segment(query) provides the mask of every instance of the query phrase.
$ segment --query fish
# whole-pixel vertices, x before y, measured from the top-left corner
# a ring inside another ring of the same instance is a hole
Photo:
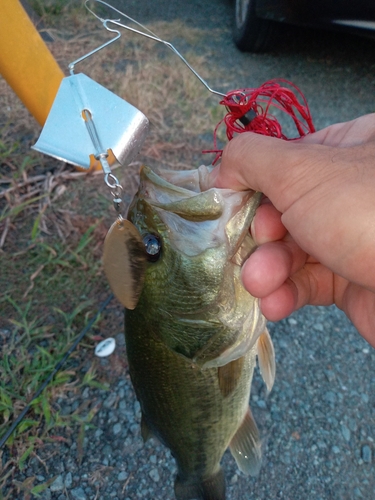
[[[249,406],[252,377],[257,360],[268,391],[272,388],[275,377],[275,352],[258,301],[247,292],[240,281],[241,266],[256,247],[248,229],[263,195],[253,191],[238,192],[228,189],[208,188],[208,170],[205,166],[185,171],[153,170],[144,165],[140,172],[139,188],[129,208],[127,220],[115,227],[105,250],[105,268],[115,294],[125,306],[125,341],[130,377],[142,411],[141,432],[144,441],[153,436],[170,449],[178,467],[174,488],[176,500],[225,500],[225,478],[220,462],[228,446],[242,473],[257,475],[261,465],[261,439]]]

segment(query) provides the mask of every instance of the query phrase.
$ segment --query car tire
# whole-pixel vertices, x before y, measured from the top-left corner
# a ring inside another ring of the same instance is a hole
[[[260,52],[265,51],[268,47],[274,25],[272,21],[262,19],[256,16],[256,0],[235,0],[234,16],[232,36],[236,45],[241,51],[256,52]]]

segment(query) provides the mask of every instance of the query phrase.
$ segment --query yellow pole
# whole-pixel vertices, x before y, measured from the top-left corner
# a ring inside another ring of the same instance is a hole
[[[0,0],[0,73],[39,123],[43,125],[47,117],[64,74],[60,68],[36,29],[18,0]]]

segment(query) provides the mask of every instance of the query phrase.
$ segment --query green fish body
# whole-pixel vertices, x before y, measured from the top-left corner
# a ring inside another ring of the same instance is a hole
[[[128,218],[139,232],[145,244],[148,257],[143,285],[136,307],[126,311],[125,324],[126,345],[131,379],[142,409],[142,434],[144,439],[153,434],[170,449],[176,461],[178,470],[175,486],[176,499],[225,500],[225,482],[220,462],[225,450],[229,447],[240,469],[248,474],[256,474],[260,468],[261,454],[259,434],[249,408],[250,387],[257,355],[263,377],[269,390],[273,384],[275,368],[273,346],[257,301],[243,288],[240,277],[241,264],[256,247],[249,233],[249,227],[260,199],[260,193],[213,189],[203,190],[207,171],[204,166],[189,172],[162,172],[163,178],[144,166],[141,171],[139,189],[130,207]]]

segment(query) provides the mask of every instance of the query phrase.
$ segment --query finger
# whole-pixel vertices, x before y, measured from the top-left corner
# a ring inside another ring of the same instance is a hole
[[[285,227],[281,221],[281,213],[268,201],[259,206],[253,219],[251,226],[251,234],[257,245],[272,241],[280,240],[284,238],[287,232]]]
[[[262,192],[271,199],[276,208],[283,213],[297,200],[319,184],[327,175],[327,155],[333,154],[327,146],[284,141],[276,138],[263,136],[252,133],[243,133],[238,136],[228,143],[223,152],[221,164],[210,173],[209,184],[220,188],[229,188],[237,190],[251,189]],[[331,169],[338,168],[335,164],[328,162]],[[314,177],[310,172],[314,170]]]
[[[261,299],[260,300],[260,307],[263,314],[269,321],[278,321],[285,318],[294,312],[297,308],[298,292],[293,282],[287,279],[279,288],[269,295]]]
[[[347,315],[362,336],[375,348],[375,317],[374,313],[375,307],[375,294],[368,290],[355,284],[351,283],[346,288],[340,304],[337,304]]]
[[[331,146],[336,146],[345,147],[359,145],[371,140],[375,140],[375,114],[372,113],[348,122],[331,125],[315,133],[309,134],[298,140],[298,142],[309,144],[325,144]]]
[[[318,263],[307,263],[274,291],[261,299],[260,304],[262,312],[266,318],[272,321],[277,321],[286,317],[296,310],[306,305],[322,305],[327,306],[333,304],[335,300],[335,289],[345,289],[345,280],[339,277],[335,277],[331,271]]]
[[[276,290],[292,275],[305,264],[307,256],[296,244],[292,239],[266,243],[260,246],[248,259],[244,264],[241,273],[241,278],[244,286],[252,296],[262,298],[272,293]]]
[[[307,263],[294,274],[290,278],[294,285],[297,291],[297,295],[296,310],[306,305],[317,305],[326,306],[334,304],[334,294],[335,290],[334,285],[334,275],[332,271],[318,262],[311,263]]]

